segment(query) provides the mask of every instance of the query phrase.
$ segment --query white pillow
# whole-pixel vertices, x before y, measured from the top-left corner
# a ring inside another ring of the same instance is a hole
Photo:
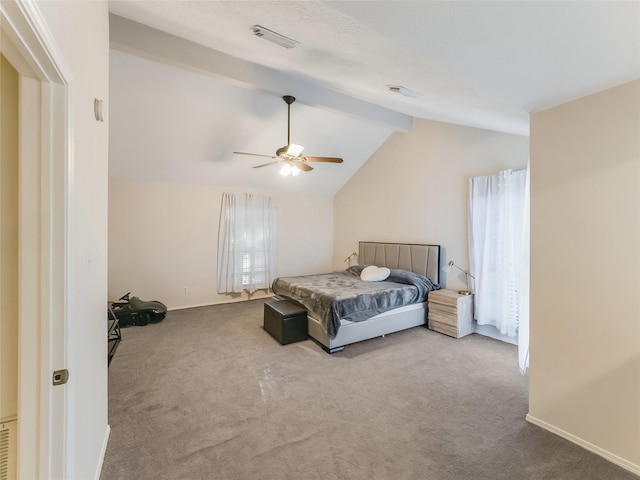
[[[385,267],[367,266],[361,272],[360,276],[361,280],[366,281],[382,281],[387,279],[391,273],[389,269]]]

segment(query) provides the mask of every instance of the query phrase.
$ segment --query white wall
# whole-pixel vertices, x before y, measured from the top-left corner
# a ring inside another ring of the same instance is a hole
[[[343,260],[357,248],[358,240],[440,244],[442,248],[441,264],[445,265],[448,260],[453,260],[463,268],[468,269],[468,235],[467,222],[468,200],[468,179],[472,176],[496,173],[501,170],[526,168],[528,156],[528,137],[514,135],[432,121],[415,119],[412,131],[406,134],[394,133],[386,142],[334,197],[335,213],[334,268],[344,267]],[[466,288],[464,274],[449,274],[449,278],[442,272],[441,283],[448,288]]]
[[[640,80],[533,114],[531,125],[531,295],[530,420],[566,437],[640,474]]]
[[[111,178],[109,184],[109,299],[115,299],[130,291],[144,300],[158,300],[173,308],[219,303],[247,299],[246,293],[240,297],[217,294],[217,268],[218,226],[222,194],[226,191],[259,193],[272,196],[278,208],[278,275],[310,274],[330,270],[332,257],[333,223],[333,201],[331,197],[256,191],[188,184],[130,180]],[[266,292],[258,292],[252,298],[264,297]]]
[[[66,368],[70,371],[69,383],[65,386],[67,405],[67,427],[65,440],[67,461],[66,478],[89,479],[98,477],[108,428],[107,415],[106,292],[107,286],[107,216],[108,120],[101,124],[94,119],[94,97],[108,102],[109,58],[108,6],[106,1],[77,2],[55,1],[40,1],[38,5],[65,64],[69,68],[71,77],[69,105],[72,122],[70,134],[71,142],[70,150],[71,162],[68,178],[67,283],[66,328],[67,357]]]
[[[528,156],[528,138],[514,135],[417,119],[411,133],[393,135],[335,197],[271,193],[279,205],[279,275],[314,273],[344,268],[343,260],[355,249],[359,240],[377,240],[442,244],[444,253],[442,261],[453,259],[462,266],[468,266],[467,239],[467,183],[470,176],[488,174],[507,168],[525,168]],[[109,208],[109,298],[114,299],[129,291],[144,299],[157,299],[174,308],[230,301],[234,298],[216,293],[217,230],[222,192],[242,190],[200,185],[131,180],[111,178]],[[464,276],[455,275],[444,282],[453,288],[464,288]]]

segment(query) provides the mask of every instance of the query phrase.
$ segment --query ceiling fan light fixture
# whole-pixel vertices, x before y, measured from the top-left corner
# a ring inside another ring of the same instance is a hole
[[[285,176],[285,177],[290,175],[292,176],[296,176],[302,171],[295,165],[290,165],[289,163],[285,163],[279,171],[280,175]]]
[[[304,149],[304,147],[299,145],[294,144],[290,144],[287,151],[287,155],[295,157],[299,157]]]
[[[387,85],[388,90],[394,93],[397,93],[407,97],[412,97],[412,98],[421,96],[422,94],[418,92],[414,91],[403,86],[395,85]]]
[[[292,174],[292,169],[290,165],[288,164],[284,164],[280,170],[279,173],[283,176],[287,176],[291,174]]]
[[[286,48],[293,48],[301,43],[297,41],[285,36],[259,25],[254,25],[250,28],[254,35]]]

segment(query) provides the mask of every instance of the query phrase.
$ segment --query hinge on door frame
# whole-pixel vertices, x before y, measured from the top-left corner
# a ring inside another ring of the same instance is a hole
[[[53,380],[52,382],[54,386],[61,385],[63,385],[67,383],[69,377],[69,373],[67,369],[63,369],[61,370],[57,370],[53,372]]]

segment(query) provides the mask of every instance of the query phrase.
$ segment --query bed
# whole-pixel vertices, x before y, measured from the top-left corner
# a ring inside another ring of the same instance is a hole
[[[309,335],[321,345],[326,352],[332,353],[342,350],[346,345],[425,324],[427,317],[427,292],[438,288],[440,265],[440,245],[369,242],[359,242],[358,266],[350,267],[343,272],[334,272],[325,274],[296,277],[281,277],[274,280],[272,287],[277,299],[295,302],[307,310]],[[361,282],[359,272],[367,265],[390,268],[391,274],[387,280],[380,282]],[[381,290],[391,294],[394,300],[382,299],[375,291]],[[365,293],[357,289],[363,287]],[[333,290],[339,290],[335,296]]]

